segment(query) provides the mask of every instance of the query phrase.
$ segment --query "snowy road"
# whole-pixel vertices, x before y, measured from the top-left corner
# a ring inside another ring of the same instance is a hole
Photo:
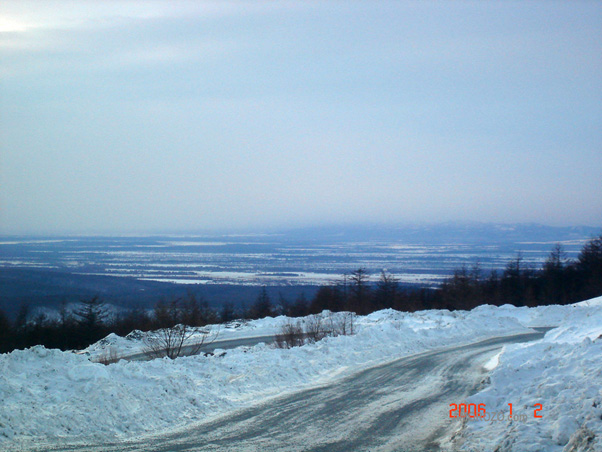
[[[483,366],[505,344],[540,339],[544,333],[531,333],[490,339],[469,345],[453,347],[403,358],[365,370],[327,385],[283,396],[208,422],[194,425],[187,429],[128,442],[82,446],[45,448],[54,451],[129,451],[309,451],[388,451],[439,450],[439,441],[453,432],[458,426],[457,420],[449,419],[449,403],[462,403],[467,396],[476,392],[485,374]]]

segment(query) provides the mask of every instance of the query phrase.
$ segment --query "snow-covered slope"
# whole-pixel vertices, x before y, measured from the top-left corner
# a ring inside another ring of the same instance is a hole
[[[496,414],[495,420],[489,422],[467,419],[456,445],[460,450],[473,450],[502,452],[513,451],[546,451],[550,452],[573,451],[602,451],[602,296],[595,299],[565,307],[554,306],[538,308],[530,311],[540,311],[534,317],[538,322],[548,315],[556,321],[558,312],[564,312],[564,316],[558,323],[559,327],[548,332],[543,340],[532,343],[507,345],[499,358],[499,365],[493,370],[488,387],[470,398],[466,403],[485,404],[488,413]],[[509,419],[510,402],[513,409],[512,420]]]
[[[403,356],[435,348],[476,341],[484,338],[528,331],[527,326],[560,325],[548,333],[545,340],[532,345],[507,347],[492,375],[492,384],[484,393],[488,412],[511,401],[517,407],[542,400],[544,417],[533,431],[522,432],[517,425],[513,438],[549,432],[551,445],[570,436],[584,423],[578,420],[576,426],[563,421],[561,432],[554,416],[573,402],[571,415],[590,416],[589,404],[600,399],[601,375],[592,367],[600,353],[596,323],[602,327],[602,307],[599,302],[572,306],[554,306],[530,309],[524,308],[483,306],[469,312],[440,310],[409,313],[386,310],[356,319],[356,335],[328,338],[315,344],[291,349],[279,349],[263,344],[219,352],[214,355],[155,360],[147,362],[120,362],[106,366],[89,361],[108,347],[125,347],[130,351],[139,348],[140,337],[127,339],[112,337],[90,348],[88,356],[37,347],[0,356],[0,449],[57,441],[62,443],[88,439],[126,438],[138,434],[175,428],[197,421],[202,421],[283,393],[325,383],[339,376]],[[274,333],[287,319],[281,318],[259,320],[221,330],[226,338],[259,336]],[[508,430],[497,425],[494,436],[490,428],[470,423],[464,431],[465,444],[483,444],[483,450],[507,440]],[[525,384],[508,376],[511,372],[529,377]],[[528,450],[511,446],[508,450]],[[532,395],[537,389],[539,400]],[[580,325],[587,331],[574,329]]]

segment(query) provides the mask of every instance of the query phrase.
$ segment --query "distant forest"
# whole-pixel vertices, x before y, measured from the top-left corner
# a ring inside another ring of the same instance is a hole
[[[540,269],[525,264],[520,254],[508,263],[503,271],[484,272],[478,265],[458,269],[437,288],[403,288],[394,277],[383,271],[374,281],[368,272],[361,268],[341,277],[335,284],[322,286],[310,300],[301,295],[293,301],[285,298],[272,299],[264,287],[255,300],[247,307],[237,308],[231,303],[224,303],[219,310],[210,307],[208,303],[192,295],[182,298],[159,301],[152,311],[133,309],[124,314],[109,318],[99,296],[83,300],[80,309],[69,313],[63,305],[58,319],[51,319],[42,314],[32,319],[27,305],[22,305],[14,321],[0,309],[0,353],[37,345],[66,350],[84,348],[111,333],[126,335],[136,329],[144,331],[171,327],[180,323],[192,326],[197,326],[240,319],[254,319],[276,315],[296,317],[319,313],[326,309],[332,311],[350,311],[362,315],[387,308],[410,312],[428,309],[469,310],[481,304],[525,306],[568,304],[602,295],[602,235],[587,242],[583,247],[576,260],[568,260],[560,245],[556,245]]]

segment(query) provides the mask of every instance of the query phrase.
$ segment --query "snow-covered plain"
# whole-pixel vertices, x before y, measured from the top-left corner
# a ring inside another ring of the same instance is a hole
[[[216,352],[211,356],[198,356],[140,362],[124,360],[107,366],[91,362],[111,347],[119,354],[133,353],[141,348],[141,337],[135,333],[128,339],[111,336],[79,354],[36,347],[0,356],[0,447],[5,450],[49,443],[70,443],[127,438],[146,433],[156,433],[203,421],[284,393],[327,383],[338,377],[394,359],[431,349],[478,341],[485,338],[525,332],[532,326],[556,326],[542,341],[505,347],[497,362],[487,363],[490,368],[497,364],[491,375],[491,384],[469,401],[487,404],[488,413],[505,408],[512,402],[516,412],[528,412],[534,403],[543,403],[543,418],[511,423],[466,422],[454,446],[470,450],[494,450],[499,444],[505,450],[562,450],[567,443],[585,435],[599,446],[602,435],[601,407],[602,403],[602,338],[602,298],[575,305],[526,308],[482,306],[471,311],[434,310],[411,313],[384,310],[356,319],[356,335],[327,338],[317,343],[291,349],[280,349],[264,344]],[[288,319],[276,317],[220,328],[220,340],[273,334]]]

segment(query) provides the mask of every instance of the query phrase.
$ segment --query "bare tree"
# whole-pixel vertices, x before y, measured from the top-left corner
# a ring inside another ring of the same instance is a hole
[[[397,305],[399,294],[399,280],[384,270],[382,270],[379,280],[376,285],[376,289],[374,292],[373,308],[378,309],[391,308]]]
[[[370,312],[371,294],[369,283],[369,273],[363,268],[359,268],[351,273],[350,278],[350,287],[351,293],[350,306],[349,310],[357,313],[358,314],[366,314]]]
[[[106,316],[104,312],[104,302],[97,296],[95,296],[87,300],[81,300],[82,306],[80,309],[74,312],[77,317],[78,334],[81,346],[85,346],[101,339],[107,333],[105,326]]]
[[[179,324],[172,327],[162,329],[148,333],[144,340],[145,346],[144,353],[150,358],[161,358],[166,357],[173,359],[185,355],[194,355],[200,353],[202,346],[210,344],[216,340],[217,334],[208,342],[208,338],[211,334],[211,329],[206,327],[193,327],[183,324]]]
[[[288,322],[281,326],[279,333],[275,335],[275,343],[278,348],[289,348],[303,345],[306,343],[314,343],[319,341],[328,336],[350,335],[354,334],[354,322],[355,314],[350,312],[337,313],[335,314],[331,312],[327,316],[323,313],[307,316],[303,324],[299,321],[295,324]]]
[[[328,335],[333,336],[337,336],[341,335],[345,336],[354,334],[354,328],[355,314],[352,312],[343,312],[335,314],[331,312],[327,321],[329,326],[328,331]]]
[[[282,326],[279,333],[275,335],[275,343],[278,348],[289,348],[303,345],[305,340],[303,328],[300,322],[298,322],[295,324],[289,322]]]
[[[317,342],[321,340],[328,335],[327,325],[325,323],[322,314],[309,315],[311,316],[306,317],[305,326],[305,337],[309,343],[313,343]]]

